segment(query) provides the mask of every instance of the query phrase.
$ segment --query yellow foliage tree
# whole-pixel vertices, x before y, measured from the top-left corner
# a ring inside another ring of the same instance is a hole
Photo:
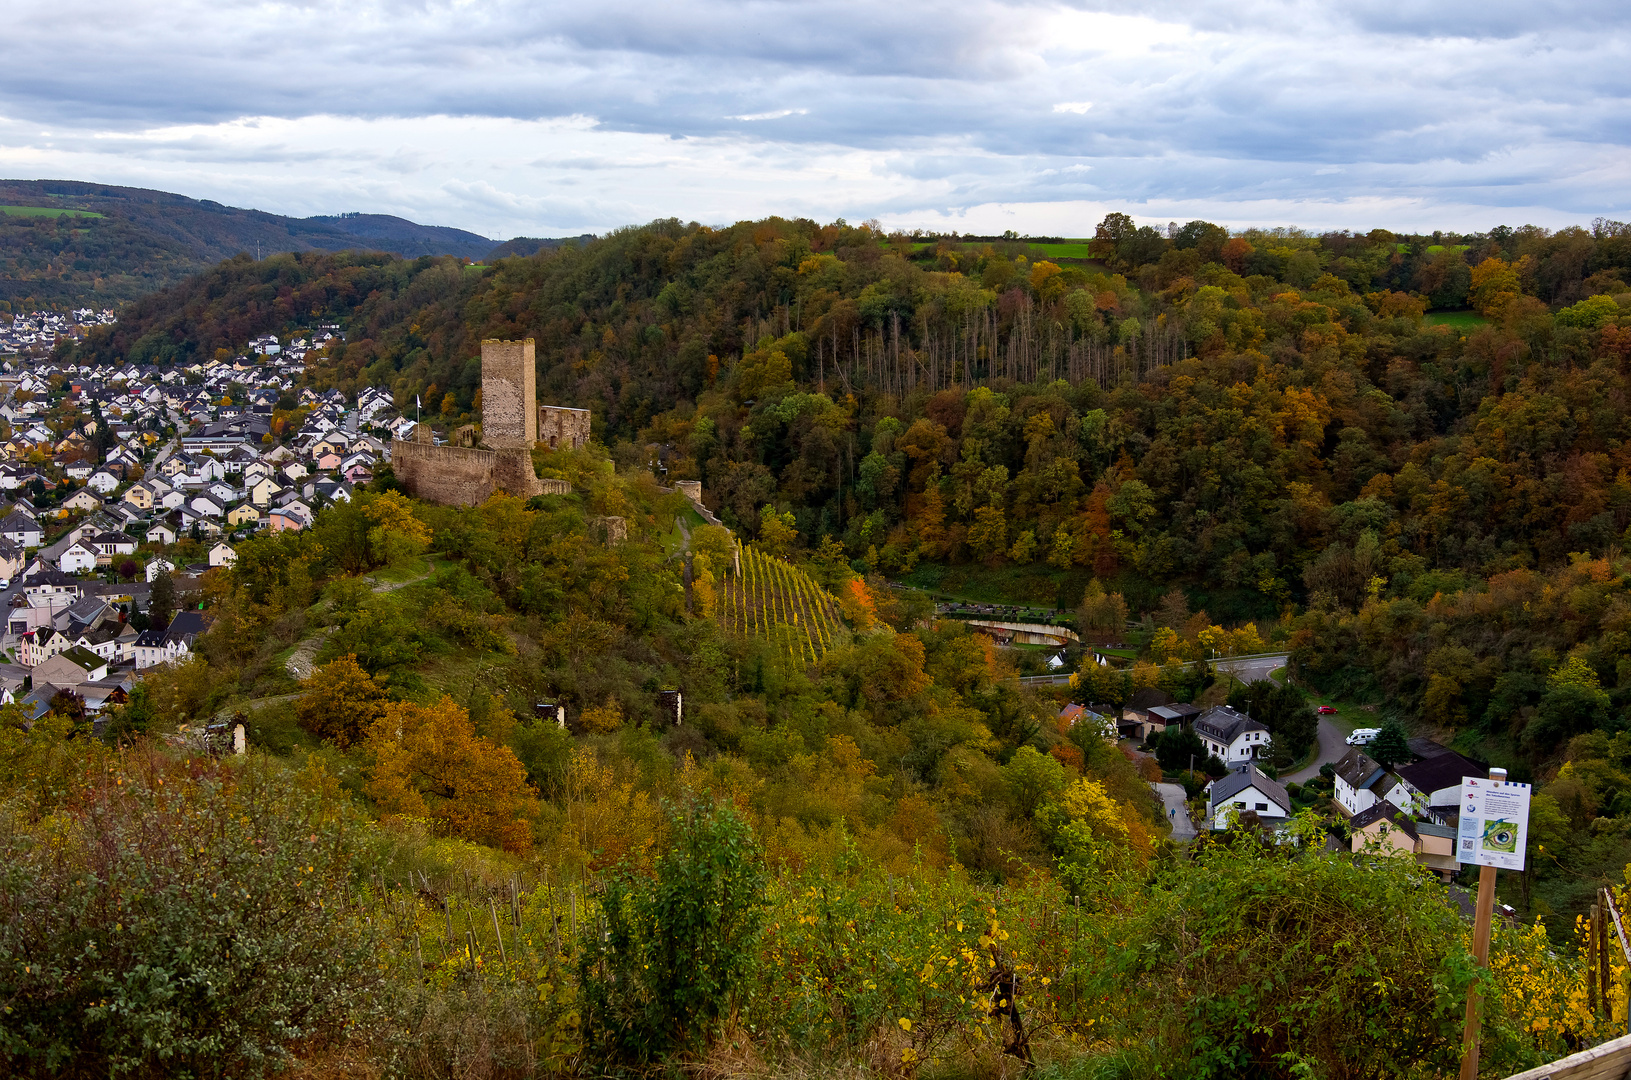
[[[1527,256],[1514,264],[1509,264],[1505,260],[1495,257],[1488,258],[1472,269],[1469,297],[1470,304],[1483,315],[1497,317],[1511,301],[1522,294],[1520,274],[1527,266]]]
[[[375,523],[368,533],[372,555],[378,564],[396,566],[416,558],[428,548],[432,536],[431,529],[414,516],[410,501],[399,492],[391,491],[372,499],[363,508],[363,514]]]
[[[1247,623],[1234,630],[1230,636],[1228,650],[1231,655],[1249,655],[1265,651],[1266,645],[1254,623]]]
[[[347,654],[319,668],[303,684],[303,692],[295,707],[297,721],[304,730],[343,749],[363,739],[383,711],[388,696],[383,686],[358,665],[354,655]]]
[[[449,835],[519,853],[529,849],[533,840],[529,820],[540,810],[536,794],[528,784],[524,767],[509,748],[497,745],[477,735],[466,710],[446,695],[429,707],[401,701],[387,705],[370,729],[367,745],[373,759],[365,790],[383,814],[429,819]]]
[[[587,732],[598,734],[612,733],[622,727],[626,720],[620,704],[615,698],[609,697],[603,705],[585,709],[580,716],[580,723]]]
[[[799,533],[794,527],[794,519],[791,512],[777,513],[773,506],[767,505],[761,509],[760,520],[759,545],[770,554],[779,556],[787,554],[797,540]]]
[[[1150,641],[1150,652],[1157,663],[1166,664],[1168,660],[1178,656],[1181,648],[1181,643],[1177,632],[1170,627],[1163,626],[1158,628],[1154,633]]]

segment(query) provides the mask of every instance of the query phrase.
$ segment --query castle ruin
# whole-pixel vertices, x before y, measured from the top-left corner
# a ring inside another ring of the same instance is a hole
[[[552,406],[539,406],[538,411],[537,439],[547,444],[551,450],[567,448],[576,449],[583,447],[589,441],[591,413],[587,410]]]
[[[482,447],[473,446],[474,429],[460,428],[451,441],[460,445],[435,446],[427,427],[419,424],[411,441],[394,440],[391,445],[391,459],[396,476],[411,496],[447,505],[476,505],[498,491],[525,498],[540,494],[563,494],[571,490],[568,482],[537,478],[530,453],[538,440],[540,412],[536,404],[535,343],[531,338],[521,341],[483,340],[482,345]],[[587,437],[587,419],[582,426]]]

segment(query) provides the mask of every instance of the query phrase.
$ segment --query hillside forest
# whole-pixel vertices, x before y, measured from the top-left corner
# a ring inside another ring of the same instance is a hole
[[[541,401],[592,409],[595,444],[535,457],[573,492],[452,509],[405,499],[388,473],[304,531],[250,539],[191,596],[211,621],[193,659],[150,676],[97,740],[71,714],[0,726],[4,787],[0,1054],[28,1075],[399,1075],[434,1077],[711,1073],[918,1076],[1427,1077],[1454,1070],[1468,985],[1484,987],[1485,1075],[1505,1075],[1625,1030],[1625,995],[1594,996],[1576,914],[1631,861],[1631,611],[1624,395],[1631,341],[1631,234],[1624,225],[1434,237],[1227,231],[1200,221],[1158,232],[1111,214],[1090,244],[888,236],[869,226],[772,220],[716,229],[667,221],[487,267],[346,253],[233,259],[127,310],[62,358],[190,364],[234,355],[250,336],[336,320],[347,334],[307,371],[315,386],[385,385],[447,426],[480,419],[480,339],[535,337]],[[1163,762],[1122,752],[1095,725],[1058,720],[1069,698],[1115,705],[1146,685],[1204,703],[1261,701],[1292,761],[1309,735],[1304,694],[1362,705],[1537,784],[1528,870],[1505,876],[1491,970],[1479,972],[1452,896],[1406,858],[1325,848],[1328,783],[1299,789],[1291,843],[1275,843],[1251,823],[1180,846],[1149,786]],[[1080,631],[1132,654],[1057,691],[1018,682],[1022,656],[933,613],[935,595],[1067,609]],[[1208,653],[1287,648],[1291,685],[1239,687],[1208,669]],[[216,759],[196,731],[216,718],[244,722],[254,753]],[[697,479],[728,531],[688,520],[677,479]],[[749,608],[756,580],[799,600],[768,620]],[[616,545],[595,524],[615,515],[629,526]],[[317,664],[305,682],[289,674],[297,652]]]

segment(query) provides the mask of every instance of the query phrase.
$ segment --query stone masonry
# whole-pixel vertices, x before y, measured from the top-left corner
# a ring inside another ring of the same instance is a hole
[[[461,427],[452,440],[463,445],[434,446],[427,427],[419,424],[412,441],[392,441],[391,458],[395,475],[412,496],[448,505],[473,505],[484,501],[497,490],[525,498],[545,493],[558,494],[570,491],[569,483],[559,480],[544,481],[537,478],[530,455],[538,434],[534,341],[483,341],[482,350],[483,448],[472,447],[473,430]]]
[[[536,409],[536,365],[534,340],[529,338],[522,341],[486,340],[482,341],[482,411],[484,444],[494,449],[517,447],[531,448],[538,439],[538,417]]]
[[[587,410],[541,405],[538,409],[538,439],[552,449],[570,448],[577,449],[587,444],[590,436],[591,413]]]

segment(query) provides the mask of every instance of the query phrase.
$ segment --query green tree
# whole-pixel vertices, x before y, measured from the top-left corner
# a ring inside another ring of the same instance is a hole
[[[176,601],[176,592],[174,582],[168,570],[161,570],[151,584],[149,599],[149,618],[154,629],[162,630],[168,627],[175,613]]]
[[[1166,728],[1158,738],[1156,744],[1156,757],[1165,773],[1174,773],[1190,769],[1192,764],[1203,765],[1208,755],[1198,735],[1191,729],[1179,725]]]
[[[1385,768],[1391,768],[1397,764],[1409,762],[1413,756],[1408,746],[1407,736],[1403,728],[1396,720],[1390,718],[1382,724],[1376,737],[1366,749],[1367,754]]]
[[[727,800],[679,808],[669,807],[668,840],[652,879],[625,869],[610,881],[601,905],[606,923],[585,935],[579,963],[584,1038],[597,1058],[612,1064],[643,1065],[674,1052],[702,1046],[712,1037],[740,994],[762,923],[767,879],[751,831]]]

